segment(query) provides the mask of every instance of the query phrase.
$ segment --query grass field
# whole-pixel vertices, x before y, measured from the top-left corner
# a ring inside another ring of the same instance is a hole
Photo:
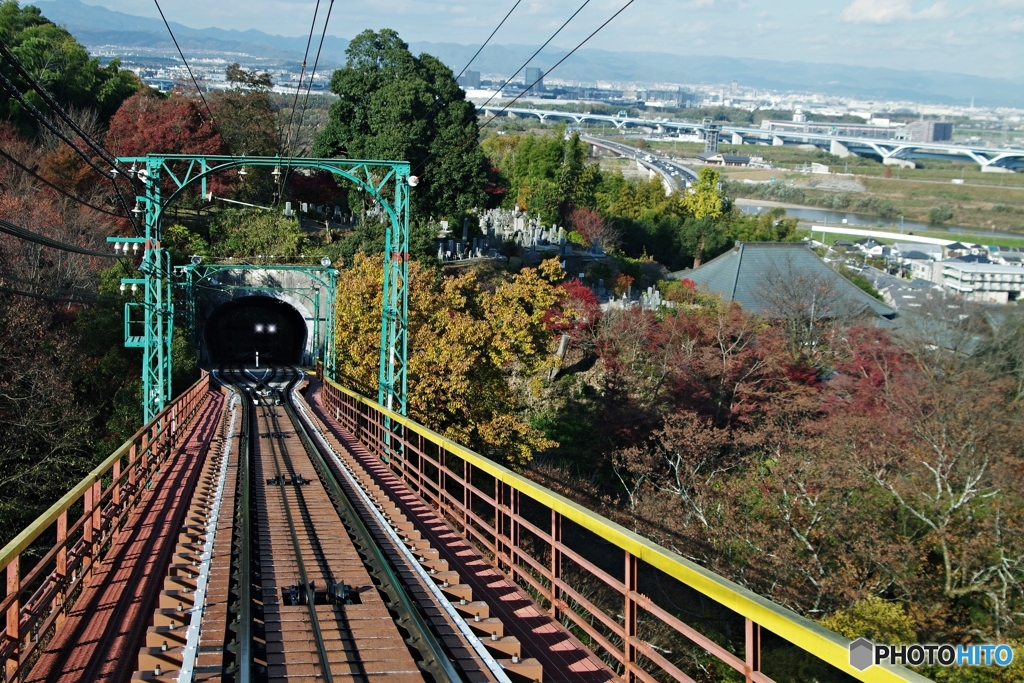
[[[870,159],[856,158],[840,159],[823,151],[790,147],[720,145],[722,152],[761,157],[784,170],[766,171],[738,168],[724,169],[724,176],[731,180],[784,180],[804,190],[808,198],[817,201],[834,192],[809,188],[811,182],[828,176],[814,176],[794,170],[814,162],[826,164],[833,173],[848,173],[865,188],[865,194],[891,201],[895,205],[897,213],[911,221],[928,223],[930,209],[942,205],[948,206],[953,215],[946,223],[983,229],[1024,233],[1024,173],[1004,174],[982,173],[976,164],[947,161],[922,161],[923,168],[907,169],[890,168]],[[648,144],[651,151],[674,156],[693,157],[704,150],[700,143],[654,141]],[[891,177],[884,177],[888,169]],[[952,180],[963,180],[955,185]],[[636,140],[625,139],[634,144]]]

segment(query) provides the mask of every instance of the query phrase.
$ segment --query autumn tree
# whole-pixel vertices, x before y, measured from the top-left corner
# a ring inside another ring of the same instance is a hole
[[[531,460],[533,452],[551,447],[552,443],[520,417],[522,397],[509,380],[515,375],[530,380],[551,362],[552,337],[545,324],[547,311],[563,296],[550,280],[558,263],[546,264],[542,270],[527,269],[485,291],[470,272],[457,277],[446,277],[410,262],[408,394],[410,413],[423,424],[498,461],[520,466]],[[339,373],[345,381],[374,396],[376,392],[381,319],[379,315],[383,274],[381,261],[358,254],[352,267],[340,274],[337,307],[337,351]]]
[[[568,217],[569,225],[584,238],[587,248],[596,241],[605,251],[610,251],[618,246],[619,238],[618,231],[611,222],[607,221],[594,209],[585,206],[581,206],[572,210]]]
[[[111,120],[106,140],[107,148],[117,156],[143,156],[150,153],[208,155],[225,155],[231,151],[199,99],[175,92],[166,97],[147,89],[126,100]],[[236,183],[236,175],[216,174],[209,179],[208,188],[215,194],[222,195],[230,192]],[[176,188],[169,179],[164,178],[168,194]],[[198,196],[198,185],[193,192],[193,196]]]

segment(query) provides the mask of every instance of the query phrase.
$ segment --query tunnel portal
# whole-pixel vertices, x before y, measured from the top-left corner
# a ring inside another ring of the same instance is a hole
[[[218,307],[210,315],[206,323],[204,336],[210,362],[216,365],[235,362],[254,362],[258,350],[260,362],[286,364],[302,364],[306,344],[307,326],[302,314],[284,301],[266,296],[250,296],[233,300]]]

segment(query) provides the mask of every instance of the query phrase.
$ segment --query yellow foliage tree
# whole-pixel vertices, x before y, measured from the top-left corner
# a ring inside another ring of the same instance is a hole
[[[723,214],[723,200],[719,189],[720,177],[719,171],[705,167],[699,172],[696,184],[683,195],[682,203],[686,211],[698,220],[705,218],[717,219]]]
[[[544,315],[562,296],[551,280],[561,275],[557,264],[544,264],[541,271],[526,269],[486,292],[471,273],[445,277],[412,261],[410,265],[409,302],[409,336],[407,376],[410,416],[432,429],[495,460],[519,467],[530,460],[534,452],[557,446],[519,417],[521,399],[509,380],[514,373],[537,373],[550,361],[551,334],[544,328]],[[336,350],[339,379],[371,396],[377,395],[380,339],[380,309],[383,266],[380,260],[359,253],[351,269],[341,273],[338,281]]]

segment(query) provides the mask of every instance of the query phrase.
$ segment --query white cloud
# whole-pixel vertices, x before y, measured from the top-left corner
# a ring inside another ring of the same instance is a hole
[[[948,10],[944,1],[937,2],[929,7],[915,13],[910,0],[854,0],[840,14],[841,19],[850,23],[866,23],[885,24],[900,20],[927,19],[939,19],[948,16]]]

